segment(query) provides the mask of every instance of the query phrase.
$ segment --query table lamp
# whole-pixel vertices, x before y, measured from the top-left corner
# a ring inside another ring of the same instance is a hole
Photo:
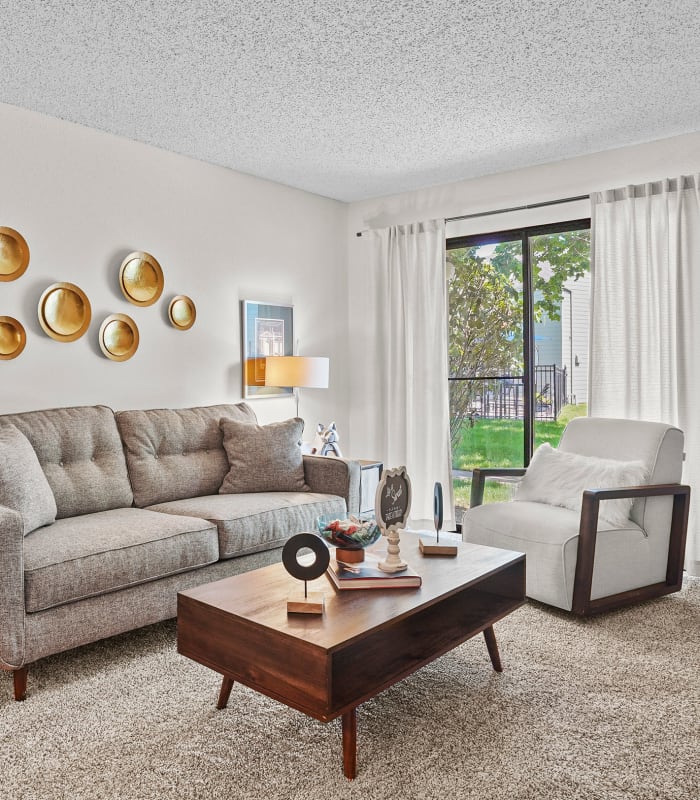
[[[292,388],[296,402],[296,416],[299,416],[299,388],[329,388],[329,359],[325,357],[281,356],[271,356],[266,358],[265,373],[265,385],[270,386]]]

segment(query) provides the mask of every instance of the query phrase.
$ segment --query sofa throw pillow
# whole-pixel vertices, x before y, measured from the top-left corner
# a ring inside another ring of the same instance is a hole
[[[22,518],[24,535],[40,527],[51,524],[56,520],[57,507],[54,496],[34,449],[28,440],[14,424],[2,423],[0,427],[0,505],[7,507],[19,513]]]
[[[303,459],[300,442],[304,426],[302,418],[293,418],[288,420],[262,426],[248,422],[241,422],[231,419],[220,419],[220,426],[223,433],[223,442],[230,468],[219,490],[220,494],[274,491],[310,491],[304,479]]]
[[[546,443],[536,449],[528,468],[516,491],[515,500],[537,502],[560,506],[580,513],[583,490],[588,489],[643,485],[647,479],[647,470],[642,462],[627,462],[582,455],[559,450]],[[615,528],[627,528],[634,497],[601,501],[599,508],[599,519]]]

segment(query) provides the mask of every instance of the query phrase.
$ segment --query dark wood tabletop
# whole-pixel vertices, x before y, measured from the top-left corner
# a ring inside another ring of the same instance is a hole
[[[309,591],[324,592],[326,612],[322,615],[287,615],[286,596],[304,584],[288,575],[281,563],[227,578],[185,591],[182,595],[224,613],[305,641],[331,651],[392,622],[464,589],[523,557],[520,553],[466,543],[461,544],[457,558],[424,558],[418,550],[417,535],[404,533],[401,538],[401,556],[422,576],[422,587],[415,588],[337,592],[325,575],[308,584]]]

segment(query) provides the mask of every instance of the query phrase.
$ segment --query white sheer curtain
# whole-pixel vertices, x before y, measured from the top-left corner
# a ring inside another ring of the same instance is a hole
[[[406,465],[413,489],[411,524],[415,527],[433,527],[433,488],[436,480],[442,483],[445,506],[445,529],[454,528],[454,506],[452,489],[449,426],[447,331],[447,296],[444,221],[433,220],[366,232],[362,237],[363,259],[350,276],[350,348],[353,355],[350,440],[353,453],[381,459],[387,469]]]
[[[664,421],[684,430],[686,457],[683,480],[691,486],[691,510],[686,553],[686,567],[691,574],[700,575],[700,305],[700,174],[594,194],[592,198],[592,275],[590,413],[597,416],[614,416]]]

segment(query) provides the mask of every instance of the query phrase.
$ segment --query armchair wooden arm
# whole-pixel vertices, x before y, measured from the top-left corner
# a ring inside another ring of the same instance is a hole
[[[594,614],[680,590],[682,581],[683,563],[688,522],[690,486],[678,484],[660,484],[625,488],[587,490],[583,492],[572,609],[576,613],[586,615]],[[591,591],[600,501],[610,499],[650,497],[655,496],[673,496],[673,503],[666,578],[665,582],[651,585],[591,601]]]
[[[478,506],[482,504],[485,484],[485,480],[490,477],[522,477],[526,472],[525,468],[475,468],[472,472],[472,482],[470,496],[470,507]]]

